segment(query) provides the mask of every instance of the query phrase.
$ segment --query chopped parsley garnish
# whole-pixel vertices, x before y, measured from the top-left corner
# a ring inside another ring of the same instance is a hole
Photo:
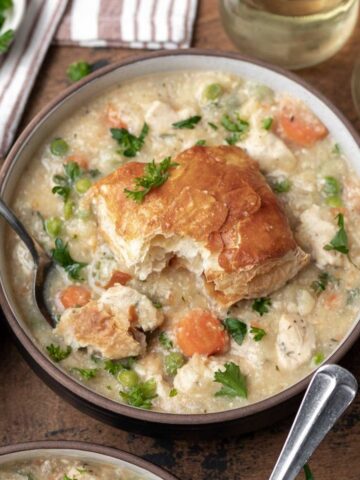
[[[211,128],[216,131],[217,129],[218,131],[218,126],[211,122],[208,122],[208,124],[210,127]]]
[[[325,197],[325,201],[327,205],[333,208],[340,207],[342,206],[341,194],[342,192],[342,187],[339,181],[335,178],[331,176],[326,176],[324,179],[324,185],[322,189],[322,192]]]
[[[332,151],[333,154],[340,155],[341,153],[341,148],[339,144],[337,143],[335,143],[333,148]]]
[[[323,248],[328,251],[334,250],[343,254],[348,254],[349,252],[348,236],[345,230],[344,217],[341,213],[336,216],[339,229],[335,235],[331,240],[329,244],[325,245]]]
[[[5,53],[8,49],[14,37],[14,32],[11,28],[0,35],[0,54]],[[6,18],[6,12],[13,7],[13,1],[11,0],[1,0],[0,3],[0,29],[2,28],[5,22]]]
[[[89,380],[95,377],[98,371],[98,369],[96,368],[85,369],[81,368],[72,368],[71,370],[80,374],[80,376],[84,378],[85,380]]]
[[[91,73],[92,69],[90,64],[88,62],[84,61],[76,61],[78,62],[71,63],[67,69],[66,73],[68,78],[71,82],[76,82],[80,80],[86,76]]]
[[[273,122],[273,118],[272,117],[268,117],[263,119],[262,124],[263,129],[268,130],[270,130],[272,126]]]
[[[71,279],[76,280],[81,280],[80,272],[88,264],[84,263],[75,261],[71,256],[68,248],[68,244],[64,244],[60,238],[55,239],[55,248],[51,250],[53,260],[59,265],[65,269]]]
[[[11,29],[10,29],[1,34],[0,37],[0,54],[7,52],[14,38],[14,31]]]
[[[152,303],[155,308],[157,309],[161,309],[163,307],[162,303],[157,301],[153,301]]]
[[[253,336],[254,341],[259,342],[257,341],[261,341],[264,336],[266,335],[266,331],[263,329],[258,327],[252,326],[250,330],[250,332]]]
[[[91,169],[89,170],[88,171],[89,175],[93,178],[95,178],[101,175],[101,174],[100,170],[96,169]]]
[[[202,140],[198,140],[195,144],[195,146],[205,146],[206,144],[206,140],[200,139]]]
[[[200,121],[202,117],[196,115],[184,120],[176,122],[172,124],[172,127],[178,129],[194,129],[195,127]]]
[[[319,365],[323,362],[325,357],[323,353],[321,352],[314,354],[313,360],[315,364],[315,365]]]
[[[106,360],[105,362],[104,369],[114,376],[117,376],[122,369],[130,370],[134,364],[135,362],[135,358],[133,357],[127,357],[117,361],[111,360]]]
[[[169,397],[172,397],[170,398],[177,396],[178,392],[176,388],[172,388],[169,393]]]
[[[244,340],[247,333],[247,324],[235,318],[229,318],[231,317],[224,319],[224,324],[226,329],[234,340],[240,345],[242,344]]]
[[[222,388],[214,394],[216,396],[221,396],[240,397],[247,398],[247,391],[246,378],[241,372],[239,366],[232,362],[229,362],[224,365],[225,369],[224,371],[219,370],[215,372],[214,381],[222,384]]]
[[[314,477],[312,473],[308,464],[307,464],[303,467],[305,478],[305,480],[314,480]]]
[[[57,174],[53,176],[53,182],[57,185],[52,188],[52,193],[57,194],[63,197],[65,203],[69,198],[74,182],[81,176],[83,172],[78,163],[74,162],[69,162],[63,165],[65,175],[61,175]]]
[[[259,298],[255,299],[252,305],[252,309],[257,312],[260,316],[263,316],[264,314],[269,312],[269,308],[272,304],[271,299],[266,297],[261,297],[263,298]]]
[[[135,178],[134,181],[136,187],[142,187],[142,190],[135,190],[123,189],[127,197],[132,199],[136,202],[141,204],[145,196],[154,188],[159,187],[164,184],[169,177],[169,169],[178,165],[177,163],[171,161],[171,157],[167,157],[158,164],[156,164],[154,160],[151,162],[146,164],[144,170],[144,176]]]
[[[234,145],[239,141],[241,137],[239,133],[235,132],[236,133],[233,133],[229,136],[225,138],[225,141],[230,145]]]
[[[226,114],[222,116],[221,123],[221,124],[227,131],[240,134],[240,136],[244,136],[248,131],[250,126],[249,122],[243,119],[242,119],[237,115],[235,119],[230,117],[230,116]]]
[[[67,142],[63,139],[58,137],[58,138],[53,139],[50,145],[50,150],[53,155],[62,157],[66,155],[68,155],[67,154],[69,150],[69,146]]]
[[[51,344],[46,347],[46,349],[50,357],[53,361],[57,363],[65,359],[71,354],[72,350],[71,346],[67,346],[65,350],[62,350],[60,346],[52,344]]]
[[[272,185],[273,191],[277,193],[288,193],[291,187],[291,183],[289,179],[285,178],[286,179],[275,181]]]
[[[147,409],[151,409],[152,405],[152,400],[157,397],[156,388],[156,381],[152,379],[145,382],[141,382],[125,391],[120,391],[120,395],[125,402],[129,405],[140,408]]]
[[[118,152],[119,153],[127,157],[135,157],[144,145],[145,139],[149,131],[148,125],[145,122],[138,137],[130,133],[127,129],[123,128],[111,128],[110,130],[112,138],[116,140],[121,148]]]
[[[159,335],[159,341],[163,348],[164,348],[167,350],[171,350],[173,347],[173,343],[166,333],[167,332],[162,331]]]
[[[326,290],[328,284],[330,280],[330,275],[326,272],[321,272],[318,277],[318,280],[316,280],[311,283],[311,287],[317,295],[318,294],[319,294]]]

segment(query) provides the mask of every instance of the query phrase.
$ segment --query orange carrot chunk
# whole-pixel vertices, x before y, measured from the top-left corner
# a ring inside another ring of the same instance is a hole
[[[60,292],[59,298],[64,308],[72,308],[79,307],[83,306],[89,302],[91,298],[91,292],[86,287],[75,285],[70,285]]]
[[[119,271],[114,271],[110,279],[106,285],[105,288],[107,289],[112,287],[116,284],[126,285],[131,279],[132,277],[131,275],[125,272]]]
[[[179,323],[177,333],[177,342],[179,347],[186,356],[191,356],[195,354],[200,354],[209,355],[225,351],[229,342],[229,338],[220,320],[213,315],[210,311],[197,308],[190,311],[183,317]]]
[[[106,117],[106,122],[109,127],[116,128],[122,128],[126,129],[128,128],[126,123],[121,119],[119,113],[112,105],[108,105],[108,106],[105,113]]]
[[[328,133],[328,131],[324,124],[308,109],[304,106],[296,104],[288,104],[281,110],[276,119],[277,129],[278,134],[285,140],[296,144],[302,147],[310,147],[320,140],[326,137]]]

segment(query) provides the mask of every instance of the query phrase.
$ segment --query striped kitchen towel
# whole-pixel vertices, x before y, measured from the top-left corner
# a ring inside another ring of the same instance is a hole
[[[72,0],[69,4],[65,15],[56,35],[56,41],[62,44],[73,44],[87,46],[119,46],[133,48],[146,48],[150,49],[171,48],[185,48],[190,47],[194,22],[197,8],[198,0]]]
[[[20,27],[16,32],[15,40],[8,53],[1,60],[0,75],[0,157],[4,156],[10,147],[37,74],[48,48],[66,8],[67,0],[28,0],[24,19]]]

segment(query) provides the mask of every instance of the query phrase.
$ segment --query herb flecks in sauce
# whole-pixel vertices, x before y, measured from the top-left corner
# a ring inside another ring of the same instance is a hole
[[[58,363],[63,360],[67,358],[71,353],[73,349],[69,346],[67,346],[65,350],[61,349],[61,347],[57,345],[51,344],[46,347],[46,349],[50,357],[54,362]]]
[[[51,250],[53,260],[65,270],[68,274],[71,279],[76,280],[81,280],[81,270],[88,265],[86,263],[78,262],[72,258],[68,248],[68,244],[64,244],[60,238],[55,239],[55,248]]]
[[[244,340],[247,333],[247,324],[235,318],[231,318],[229,317],[224,320],[224,324],[226,329],[234,340],[240,345],[242,344]]]
[[[172,124],[172,127],[176,129],[194,129],[196,125],[200,122],[202,117],[196,115],[184,120],[176,122]]]
[[[348,237],[345,229],[345,225],[344,218],[343,214],[339,213],[336,218],[337,222],[339,228],[336,234],[329,243],[324,246],[324,249],[329,251],[334,250],[340,253],[348,255],[349,251]]]
[[[252,306],[252,310],[256,311],[260,316],[263,316],[264,314],[269,312],[269,308],[272,304],[271,299],[266,297],[261,297],[263,298],[258,298],[253,301]]]
[[[144,145],[146,137],[149,131],[148,123],[144,123],[141,131],[138,137],[130,133],[127,129],[123,128],[111,128],[110,131],[113,139],[115,139],[121,148],[118,152],[126,157],[135,157]]]

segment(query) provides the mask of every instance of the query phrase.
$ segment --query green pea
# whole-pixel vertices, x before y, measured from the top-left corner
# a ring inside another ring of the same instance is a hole
[[[205,100],[213,101],[217,99],[222,95],[223,91],[223,89],[221,85],[217,83],[214,83],[209,85],[205,88],[203,92],[203,96]]]
[[[327,197],[325,201],[328,206],[332,208],[337,208],[342,206],[343,205],[342,201],[340,197],[336,195],[332,196]]]
[[[64,216],[65,220],[69,220],[72,217],[74,208],[74,202],[71,200],[67,200],[64,204]]]
[[[56,138],[51,142],[50,146],[50,150],[53,155],[62,157],[66,155],[67,154],[69,150],[69,146],[65,140],[61,138]]]
[[[139,380],[139,378],[135,371],[123,369],[119,373],[117,378],[120,383],[125,387],[129,388],[133,387],[138,384]]]
[[[84,193],[91,187],[92,183],[90,179],[86,178],[81,178],[76,182],[75,187],[76,191],[80,194],[82,194]]]
[[[45,228],[47,233],[52,237],[57,237],[60,233],[62,229],[62,222],[60,218],[56,217],[51,217],[45,221]]]
[[[177,352],[173,352],[164,357],[164,362],[165,370],[168,375],[172,376],[176,375],[178,369],[183,366],[185,362],[185,358],[184,357],[181,353]]]

